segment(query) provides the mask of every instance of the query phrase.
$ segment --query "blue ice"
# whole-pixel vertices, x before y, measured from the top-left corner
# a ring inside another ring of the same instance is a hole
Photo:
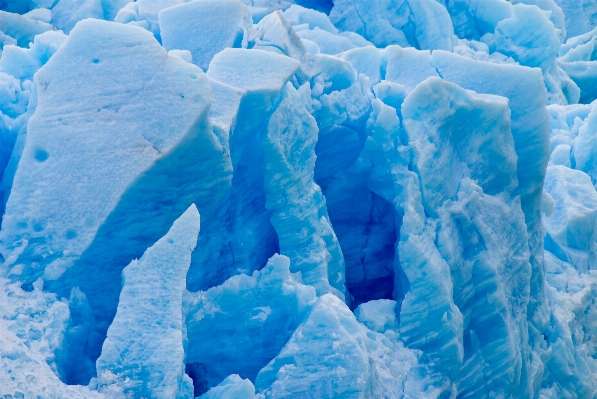
[[[597,271],[597,102],[597,1],[559,0],[0,0],[0,397],[269,399],[274,398],[597,398]]]

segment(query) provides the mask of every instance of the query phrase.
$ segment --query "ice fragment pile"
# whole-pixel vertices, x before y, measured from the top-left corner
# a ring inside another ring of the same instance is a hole
[[[593,0],[33,0],[0,0],[0,396],[7,398],[206,398],[210,399],[327,398],[597,398],[597,1]]]

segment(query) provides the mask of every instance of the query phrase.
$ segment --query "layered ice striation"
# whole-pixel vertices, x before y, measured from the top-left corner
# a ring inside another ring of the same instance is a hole
[[[597,258],[597,1],[589,0],[65,0],[0,1],[0,378],[0,396],[8,398],[357,398],[597,398]]]

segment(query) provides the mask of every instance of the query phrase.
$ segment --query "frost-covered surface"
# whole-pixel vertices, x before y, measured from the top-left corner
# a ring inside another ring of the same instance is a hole
[[[597,398],[597,0],[123,0],[0,0],[0,397],[7,398],[409,398]]]

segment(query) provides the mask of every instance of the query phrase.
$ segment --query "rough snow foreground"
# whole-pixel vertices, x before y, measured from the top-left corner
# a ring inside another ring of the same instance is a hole
[[[7,398],[441,398],[597,398],[597,102],[597,0],[242,0],[34,0],[0,2],[0,214],[0,397]]]

